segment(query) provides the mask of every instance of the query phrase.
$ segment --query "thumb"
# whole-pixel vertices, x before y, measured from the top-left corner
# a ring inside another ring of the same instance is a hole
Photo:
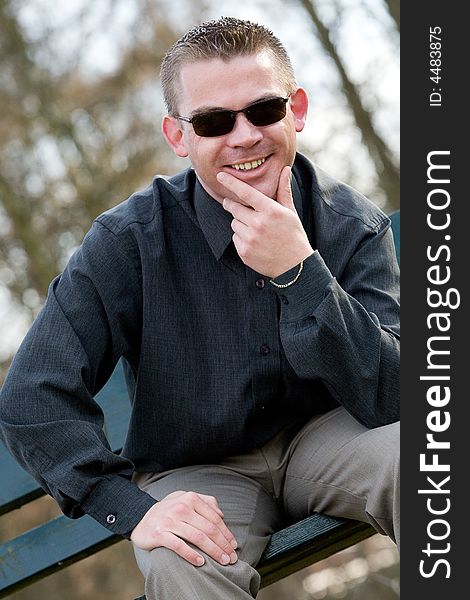
[[[287,208],[295,212],[296,210],[294,205],[291,187],[290,183],[291,177],[291,166],[285,166],[282,170],[280,176],[277,190],[276,195],[276,199],[278,203]]]

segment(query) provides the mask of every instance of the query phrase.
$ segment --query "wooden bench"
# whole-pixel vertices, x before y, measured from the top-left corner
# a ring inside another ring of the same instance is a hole
[[[75,521],[61,515],[15,538],[2,543],[0,547],[0,599],[40,579],[122,540],[87,515]],[[257,567],[261,575],[261,586],[264,587],[362,540],[376,533],[372,527],[364,523],[315,514],[304,520],[289,526],[273,535]],[[0,515],[7,514],[45,494],[37,484],[13,459],[0,442]],[[111,446],[117,453],[122,446],[129,417],[129,402],[121,368],[119,364],[115,372],[104,388],[96,397],[105,414],[105,430]],[[399,211],[391,215],[398,257],[399,257]]]

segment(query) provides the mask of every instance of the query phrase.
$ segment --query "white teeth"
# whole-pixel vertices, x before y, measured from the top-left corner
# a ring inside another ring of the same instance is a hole
[[[255,160],[251,162],[240,163],[231,165],[231,166],[237,170],[250,170],[256,168],[265,162],[266,158],[262,158],[262,159]]]

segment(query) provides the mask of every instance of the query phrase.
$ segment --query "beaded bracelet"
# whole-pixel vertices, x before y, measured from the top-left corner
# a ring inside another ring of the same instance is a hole
[[[296,282],[299,278],[302,272],[303,268],[303,261],[301,261],[299,265],[299,269],[295,277],[290,282],[283,284],[279,284],[272,280],[274,279],[270,279],[270,283],[279,288],[285,288],[290,286]]]

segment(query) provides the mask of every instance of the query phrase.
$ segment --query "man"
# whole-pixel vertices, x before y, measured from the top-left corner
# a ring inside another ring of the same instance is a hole
[[[151,186],[98,218],[64,271],[51,285],[47,301],[14,360],[1,397],[1,432],[10,449],[72,518],[87,513],[114,532],[132,540],[139,565],[145,577],[147,598],[255,598],[260,580],[254,568],[271,535],[285,520],[298,520],[315,511],[369,521],[378,531],[398,540],[399,508],[398,449],[398,390],[399,344],[398,274],[389,219],[358,193],[326,175],[296,152],[296,134],[304,128],[308,103],[306,91],[296,85],[291,64],[282,44],[264,27],[230,17],[192,29],[169,50],[162,66],[162,84],[169,113],[162,122],[163,135],[178,157],[189,157],[194,167],[166,181],[157,177]],[[102,416],[93,399],[123,356],[133,411],[123,455],[112,454],[102,433]]]

